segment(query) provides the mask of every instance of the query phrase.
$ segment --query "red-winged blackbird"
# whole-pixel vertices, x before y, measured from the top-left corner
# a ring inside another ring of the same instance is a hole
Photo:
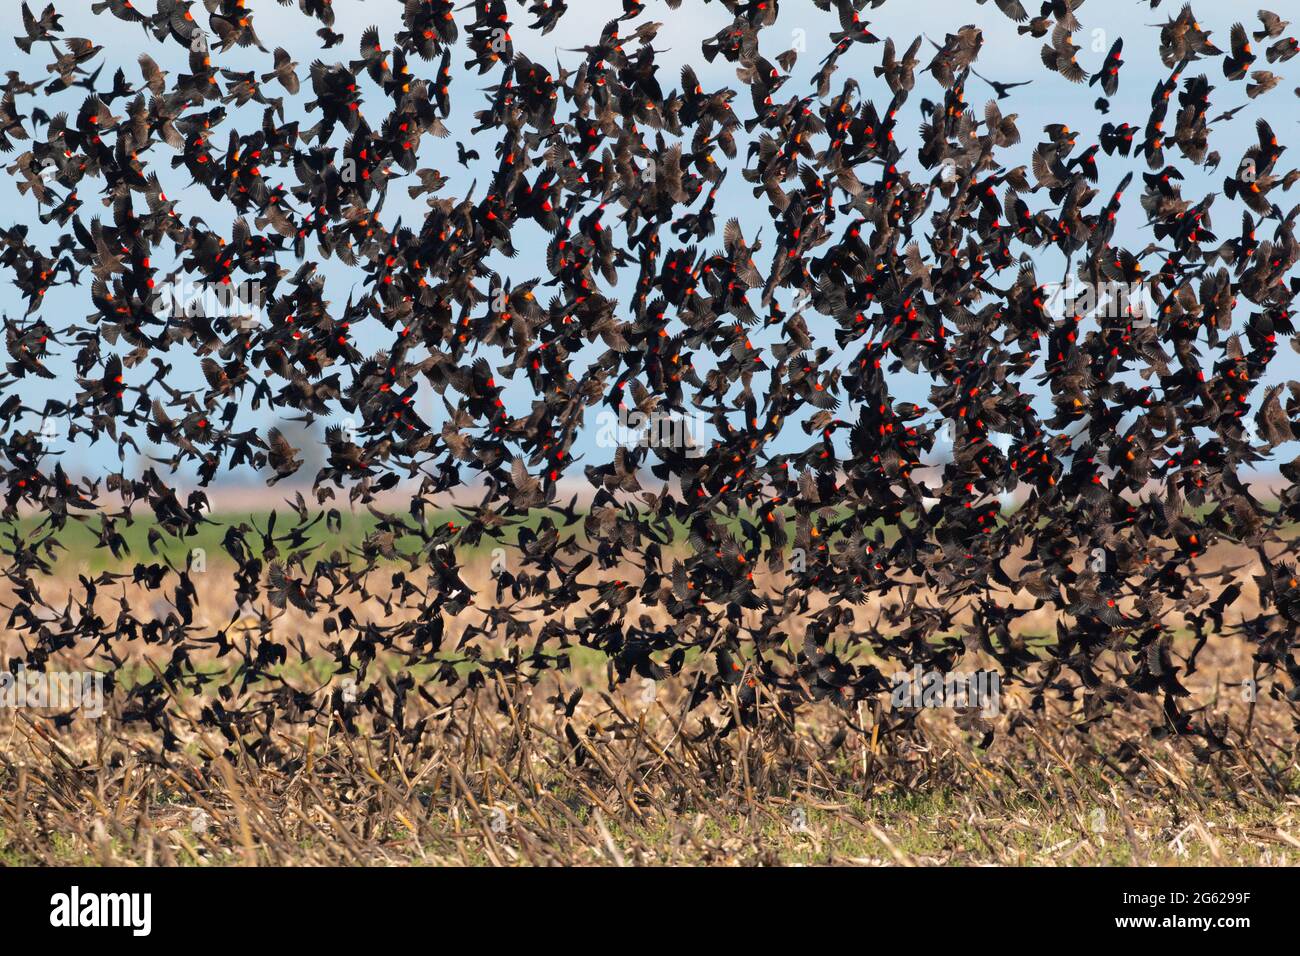
[[[690,704],[726,700],[730,719],[691,730],[701,738],[756,724],[762,703],[827,699],[847,708],[890,690],[877,668],[849,662],[862,648],[925,669],[952,671],[966,652],[987,654],[1008,677],[1100,705],[1158,693],[1172,732],[1227,746],[1181,699],[1210,625],[1250,640],[1263,678],[1294,701],[1298,672],[1286,644],[1300,620],[1292,525],[1300,518],[1300,459],[1285,462],[1274,508],[1247,480],[1300,436],[1300,384],[1278,377],[1279,337],[1294,340],[1298,210],[1280,205],[1296,180],[1271,122],[1251,103],[1213,112],[1210,58],[1255,101],[1276,86],[1237,22],[1225,54],[1187,4],[1158,27],[1163,74],[1149,98],[1120,96],[1121,36],[1091,77],[1078,60],[1083,0],[994,1],[1023,57],[1049,71],[1014,82],[987,79],[986,22],[950,24],[919,72],[922,36],[879,37],[855,0],[826,1],[816,69],[802,86],[802,41],[768,59],[759,50],[778,4],[727,1],[730,23],[692,40],[688,12],[659,24],[634,0],[551,67],[522,52],[572,12],[564,0],[527,0],[521,25],[506,0],[404,0],[389,22],[345,37],[329,0],[283,0],[328,49],[354,41],[357,59],[294,61],[294,36],[259,36],[245,0],[159,0],[150,15],[125,0],[94,0],[90,13],[141,25],[140,82],[106,66],[94,39],[66,35],[65,16],[21,4],[20,63],[0,86],[0,146],[18,183],[19,221],[0,230],[0,265],[23,301],[22,317],[6,317],[0,467],[13,629],[34,668],[66,647],[120,669],[124,639],[171,646],[167,680],[206,694],[189,654],[200,647],[240,665],[198,720],[246,743],[250,759],[274,759],[248,714],[384,726],[419,736],[402,715],[408,695],[566,666],[572,644],[605,653],[612,681],[690,679]],[[272,625],[286,611],[319,620],[331,668],[362,680],[381,655],[434,670],[368,683],[353,699],[288,686],[287,645]],[[294,495],[264,519],[227,522],[163,477],[182,472],[204,488],[248,470]],[[74,522],[126,569],[80,579],[57,627],[49,621],[52,535]],[[215,628],[196,615],[198,560],[170,557],[213,521],[232,570],[235,619]],[[1025,118],[1009,105],[1062,80],[1101,87],[1077,102],[1116,115],[1093,137],[1069,116],[1020,147]],[[151,725],[166,750],[179,746],[176,704],[155,681],[126,689],[122,718]],[[140,474],[76,479],[54,445],[59,434],[141,460]],[[1210,140],[1250,108],[1257,133],[1216,195],[1192,185],[1220,162]],[[1259,557],[1255,603],[1204,564],[1216,543],[1248,547]],[[93,612],[97,592],[125,580],[166,597],[165,614],[121,600],[112,619]],[[1267,63],[1287,63],[1299,49],[1277,14],[1258,12]],[[873,84],[835,74],[859,45],[884,40]],[[493,546],[493,584],[478,592],[462,572],[467,548]],[[1043,650],[1026,641],[1027,602],[1056,616]],[[674,55],[699,42],[699,56],[668,73],[656,44],[673,35]],[[36,378],[68,383],[39,410],[25,389]],[[467,186],[427,156],[454,143]],[[368,524],[344,544],[344,497]],[[47,304],[81,287],[89,310]],[[565,723],[574,762],[587,760],[585,740]],[[1199,641],[1187,657],[1172,638],[1185,627]],[[574,721],[580,693],[550,699]],[[997,96],[968,101],[972,73]],[[336,274],[353,280],[346,299],[326,290]],[[148,520],[141,554],[126,529]]]

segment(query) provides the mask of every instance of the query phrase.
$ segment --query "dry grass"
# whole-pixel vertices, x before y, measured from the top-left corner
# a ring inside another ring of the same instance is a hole
[[[1056,700],[1034,713],[1023,687],[1005,688],[993,743],[984,750],[948,711],[927,711],[910,720],[883,705],[850,712],[827,703],[807,704],[791,716],[760,697],[757,722],[722,737],[702,733],[729,721],[727,701],[690,708],[684,682],[660,683],[652,700],[639,680],[613,691],[595,653],[575,656],[572,670],[512,686],[494,678],[476,692],[455,697],[456,688],[433,687],[437,706],[410,694],[404,726],[428,719],[418,736],[363,722],[357,735],[335,726],[275,724],[231,741],[193,719],[207,700],[179,695],[173,706],[190,719],[180,750],[160,758],[157,740],[113,719],[78,720],[62,732],[37,712],[0,711],[0,862],[20,864],[493,864],[1289,864],[1300,862],[1300,780],[1290,706],[1263,694],[1255,706],[1242,702],[1234,684],[1250,673],[1249,654],[1226,637],[1208,645],[1187,683],[1215,721],[1230,720],[1232,749],[1198,760],[1189,741],[1152,736],[1163,721],[1158,705],[1114,715],[1079,731],[1076,704]],[[202,581],[213,624],[227,621],[217,569]],[[585,694],[571,718],[555,702],[581,686]],[[290,614],[275,626],[279,637],[310,626]],[[157,654],[135,645],[126,650],[142,665]],[[395,665],[372,672],[370,680],[391,678]],[[1109,655],[1116,672],[1125,667],[1122,655]]]
[[[7,863],[190,865],[227,864],[907,864],[1292,864],[1300,860],[1300,802],[1295,793],[1296,767],[1254,745],[1200,764],[1173,742],[1138,742],[1126,765],[1107,754],[1147,735],[1132,719],[1098,727],[1088,738],[1047,719],[1024,723],[983,751],[942,715],[924,716],[918,729],[898,737],[854,735],[832,753],[825,748],[835,718],[801,719],[791,735],[770,712],[758,728],[739,730],[725,740],[694,741],[682,723],[681,701],[638,702],[599,695],[575,715],[585,756],[580,765],[541,689],[488,687],[411,747],[394,735],[276,734],[287,760],[273,769],[238,751],[228,762],[224,740],[200,733],[165,767],[147,758],[147,741],[109,738],[102,723],[56,739],[43,720],[19,715],[0,754],[0,859]]]

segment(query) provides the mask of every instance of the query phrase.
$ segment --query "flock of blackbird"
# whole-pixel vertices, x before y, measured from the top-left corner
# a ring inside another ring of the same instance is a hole
[[[337,34],[332,0],[278,0],[325,48],[309,66],[264,46],[253,19],[268,0],[95,0],[81,20],[21,4],[20,58],[2,86],[0,143],[31,218],[57,228],[47,245],[22,220],[0,230],[0,268],[27,308],[4,319],[7,361],[0,375],[6,631],[26,652],[7,665],[40,670],[68,651],[118,678],[116,717],[156,732],[162,760],[190,728],[177,692],[202,693],[201,722],[249,753],[277,754],[273,724],[333,720],[418,740],[445,705],[477,688],[566,666],[579,645],[605,653],[611,684],[678,679],[694,705],[720,700],[718,735],[758,719],[759,705],[831,700],[858,727],[864,702],[887,700],[893,670],[952,670],[990,659],[1036,710],[1064,699],[1080,728],[1149,694],[1164,710],[1154,733],[1184,737],[1202,754],[1232,746],[1226,726],[1183,686],[1206,643],[1238,636],[1250,646],[1258,694],[1297,701],[1300,593],[1289,529],[1300,517],[1300,460],[1273,462],[1273,450],[1300,436],[1300,381],[1268,384],[1267,369],[1293,333],[1297,212],[1279,205],[1300,172],[1285,170],[1275,122],[1259,118],[1244,155],[1218,155],[1209,133],[1264,95],[1296,105],[1275,72],[1298,51],[1287,23],[1269,11],[1214,38],[1187,5],[1151,28],[1165,72],[1139,115],[1118,116],[1124,41],[1103,55],[1081,49],[1085,0],[1000,1],[971,15],[1009,18],[1033,63],[1093,89],[1107,120],[1094,144],[1062,122],[1045,126],[1028,168],[999,160],[1019,139],[1016,84],[985,79],[980,27],[896,42],[873,34],[867,0],[805,0],[839,19],[809,85],[788,84],[801,52],[770,26],[795,0],[666,0],[676,24],[649,21],[640,0],[609,1],[612,19],[552,67],[515,50],[514,32],[549,33],[569,11],[565,0],[399,0],[401,30]],[[196,623],[196,568],[168,557],[215,520],[203,490],[233,471],[290,489],[287,510],[221,525],[237,611],[223,628]],[[453,94],[482,101],[471,132],[496,147],[456,148],[475,185],[462,197],[418,157],[431,138],[449,137]],[[575,450],[602,413],[704,420],[699,438]],[[135,473],[72,477],[39,426],[47,420],[66,438],[155,450]],[[139,55],[139,75],[101,76],[93,18],[138,24],[140,49],[180,49],[188,73]],[[176,282],[254,289],[265,320],[156,308],[158,290]],[[699,56],[737,81],[709,89],[690,65],[665,76],[656,45],[695,46],[689,7],[724,7],[733,22],[700,42]],[[91,530],[114,569],[60,578],[55,564],[73,523]],[[1062,279],[1034,266],[1050,253],[1067,263],[1067,284],[1145,292],[1051,308]],[[267,417],[327,424],[318,472]],[[86,316],[48,316],[42,297],[67,284],[90,291]],[[765,225],[748,237],[718,196],[727,177]],[[1182,195],[1183,170],[1222,164],[1222,194]],[[462,579],[466,561],[502,547],[486,591]],[[276,622],[292,607],[316,623],[320,649]],[[233,47],[264,54],[264,70],[239,73],[220,64]],[[348,507],[374,516],[360,542],[339,540]],[[392,189],[421,200],[415,220],[382,212]],[[327,267],[354,281],[346,306],[325,299]],[[32,379],[62,379],[60,397],[29,409]],[[326,685],[280,665],[332,658]],[[1141,250],[1115,244],[1121,216],[1151,239]],[[1035,642],[1019,619],[1044,608],[1055,623]],[[929,385],[925,405],[892,394],[905,376]],[[231,214],[222,221],[185,210],[202,193]],[[510,260],[524,234],[546,246],[545,258]],[[128,683],[119,672],[140,652],[159,664]],[[147,523],[148,551],[127,549],[124,526]],[[157,168],[193,180],[177,195],[163,191]],[[901,149],[895,133],[919,123],[919,149]],[[170,374],[182,356],[202,366],[202,379]],[[284,100],[299,104],[314,124],[284,121]],[[1240,471],[1283,476],[1263,492]],[[138,589],[157,591],[165,611],[140,605]],[[412,721],[412,694],[438,706]],[[579,695],[553,699],[571,718]]]

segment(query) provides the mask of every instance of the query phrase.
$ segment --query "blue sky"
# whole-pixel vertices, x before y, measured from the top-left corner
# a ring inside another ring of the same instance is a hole
[[[1157,56],[1158,24],[1178,10],[1167,1],[1158,11],[1129,0],[1088,0],[1077,12],[1083,28],[1075,34],[1084,68],[1096,70],[1116,36],[1126,38],[1120,88],[1107,117],[1092,108],[1101,88],[1073,84],[1042,67],[1038,52],[1044,41],[1016,34],[1016,26],[990,3],[890,1],[862,14],[878,37],[893,36],[900,52],[921,32],[938,42],[967,22],[981,26],[986,41],[975,67],[986,76],[1003,81],[1033,80],[999,104],[1004,113],[1017,113],[1023,142],[999,153],[1005,165],[1026,165],[1046,123],[1063,120],[1080,131],[1076,153],[1095,142],[1102,122],[1145,124],[1152,88],[1169,74]],[[1211,116],[1249,102],[1231,122],[1214,125],[1210,142],[1224,160],[1213,174],[1194,168],[1173,149],[1166,156],[1184,172],[1183,196],[1194,201],[1217,190],[1255,137],[1255,117],[1268,116],[1284,145],[1294,129],[1298,59],[1271,67],[1284,77],[1280,87],[1251,103],[1242,82],[1226,81],[1218,58],[1191,64],[1184,78],[1204,71],[1213,86]],[[312,98],[306,69],[317,56],[327,63],[355,59],[361,30],[374,23],[387,45],[401,21],[399,0],[336,0],[336,30],[348,36],[343,45],[323,52],[313,30],[320,24],[269,0],[249,3],[261,39],[268,49],[283,45],[298,62],[303,88],[296,102],[273,83],[266,87],[267,96],[284,95],[288,120],[309,120],[298,105]],[[722,57],[708,65],[699,51],[699,42],[731,21],[722,4],[687,0],[676,12],[653,0],[634,24],[656,19],[665,23],[654,42],[663,88],[676,88],[681,64],[692,63],[707,90],[729,85],[739,91],[733,105],[742,120],[750,116],[749,94]],[[461,39],[454,61],[452,136],[442,141],[424,137],[418,165],[437,168],[451,178],[442,195],[464,196],[477,174],[479,197],[494,165],[491,134],[469,137],[473,116],[500,72],[480,76],[461,67],[468,56]],[[140,82],[136,56],[146,51],[173,75],[187,70],[181,46],[159,44],[137,27],[90,11],[90,0],[59,0],[67,36],[88,35],[105,46],[100,84],[106,88],[119,65],[133,84]],[[543,37],[528,30],[523,6],[510,2],[515,47],[540,63],[576,67],[583,54],[564,51],[596,40],[605,21],[620,11],[614,0],[570,0],[570,10],[551,34]],[[761,33],[761,50],[770,59],[805,38],[807,45],[778,99],[803,93],[827,50],[838,20],[807,2],[785,1],[778,22]],[[187,173],[170,169],[171,149],[156,144],[147,156],[184,221],[196,215],[227,236],[236,211],[213,202],[204,189],[189,187]],[[1138,179],[1126,194],[1115,241],[1137,251],[1153,239],[1138,202],[1144,161],[1099,155],[1098,207],[1130,168]],[[755,200],[740,173],[745,141],[718,198],[718,222],[737,216],[751,241],[760,228],[769,241],[773,234],[764,199]],[[860,84],[859,95],[884,108],[891,94],[871,69],[879,64],[883,44],[854,47],[831,80],[832,97],[849,77]],[[549,235],[530,222],[516,229],[516,259],[495,258],[490,264],[516,284],[546,274],[543,258]],[[934,177],[915,161],[921,98],[940,99],[940,86],[918,68],[916,87],[900,118],[901,165],[917,179]],[[14,178],[0,179],[0,222],[26,222],[41,245],[56,242],[59,229],[40,225],[33,196],[19,196]],[[90,311],[88,272],[79,287],[51,289],[39,314],[56,327],[83,320]],[[69,470],[95,472],[119,468],[113,444],[82,442],[62,449]],[[381,218],[414,226],[423,217],[424,198],[409,200],[405,187],[414,178],[393,181]],[[47,46],[26,57],[7,39],[0,41],[0,67],[31,79],[46,80]],[[1230,24],[1248,11],[1201,2],[1196,11],[1220,48],[1227,48]],[[328,297],[340,310],[356,280],[353,270],[309,252],[327,278]],[[18,110],[75,111],[88,93],[77,88],[52,96],[19,96]],[[55,383],[26,378],[20,385],[26,404],[39,408],[46,398],[68,396],[72,379],[62,376]],[[269,70],[270,54],[237,49],[212,55],[222,68]],[[1211,217],[1221,241],[1238,231],[1241,207],[1220,196]],[[925,402],[929,379],[901,372],[893,380],[896,399]],[[247,132],[260,125],[261,105],[233,110],[217,142],[223,146],[231,125]],[[366,78],[360,80],[368,120],[376,129],[388,109],[379,90]],[[173,386],[190,387],[198,371],[193,358],[171,353]],[[594,447],[595,417],[591,413],[574,453],[601,462],[610,454]],[[1060,278],[1065,262],[1058,252],[1035,253],[1040,281]],[[507,389],[506,402],[513,412],[526,408],[531,389],[521,375]],[[483,167],[468,171],[455,163],[458,138],[484,155]],[[1284,346],[1270,371],[1271,382],[1295,374],[1297,355]],[[83,185],[82,220],[109,215],[89,182]],[[972,76],[966,96],[978,116],[993,90]],[[0,309],[13,317],[26,307],[8,281],[0,289]],[[818,343],[833,345],[831,321],[808,315],[808,325]],[[385,344],[385,329],[356,329],[363,350]],[[808,440],[794,425],[776,450],[797,450]],[[269,424],[265,416],[244,412],[236,425]],[[436,63],[411,62],[413,73],[432,77]],[[419,407],[437,423],[442,405],[425,400]],[[155,265],[166,269],[173,260],[165,247],[155,253]],[[153,373],[148,364],[127,374],[130,383]],[[1034,210],[1048,207],[1045,193],[1026,198]],[[1300,197],[1275,196],[1284,213]],[[293,186],[292,170],[281,170],[278,181]],[[922,44],[921,65],[928,63],[934,47]],[[1014,279],[1010,270],[994,283],[1005,288]],[[50,367],[64,373],[70,363],[54,359]],[[331,144],[341,146],[347,132],[339,128]],[[280,263],[291,270],[298,264],[289,253]],[[707,353],[698,356],[697,369],[707,370]],[[1251,7],[1247,30],[1259,28]],[[773,341],[770,335],[754,337],[760,347]],[[16,2],[11,31],[20,31]],[[1237,327],[1250,312],[1243,300]],[[721,247],[720,231],[705,246]],[[925,251],[923,222],[916,230]],[[142,429],[136,440],[149,451]],[[599,344],[579,355],[597,355]],[[128,473],[140,466],[128,458]]]

